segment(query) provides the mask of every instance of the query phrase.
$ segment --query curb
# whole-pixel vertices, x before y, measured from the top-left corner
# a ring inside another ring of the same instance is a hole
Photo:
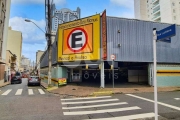
[[[0,87],[0,88],[4,87],[10,84],[10,83],[6,84],[5,84],[1,86]]]

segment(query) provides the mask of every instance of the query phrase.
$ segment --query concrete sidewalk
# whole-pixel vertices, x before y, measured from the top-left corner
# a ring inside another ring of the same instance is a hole
[[[10,84],[9,80],[8,82],[2,83],[0,83],[0,87],[3,87]]]
[[[120,94],[135,93],[139,93],[154,92],[154,87],[150,87],[146,85],[140,87],[138,86],[129,87],[129,88],[126,86],[122,87],[124,86],[113,88],[102,88],[87,86],[83,86],[74,84],[58,87],[60,88],[55,87],[49,88],[48,87],[47,83],[42,82],[42,84],[41,84],[45,89],[51,93],[57,94],[65,96],[81,97],[94,96],[106,95],[115,94]],[[159,87],[158,90],[158,92],[173,91],[180,91],[180,87]]]

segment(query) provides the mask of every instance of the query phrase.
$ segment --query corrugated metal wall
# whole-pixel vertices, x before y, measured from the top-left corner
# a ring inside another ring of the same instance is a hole
[[[132,19],[119,18],[111,17],[107,17],[107,37],[108,45],[107,43],[108,55],[108,60],[110,60],[110,55],[115,53],[116,57],[116,61],[120,61],[141,62],[152,62],[153,60],[153,47],[152,45],[153,43],[152,38],[153,40],[153,36],[152,34],[153,28],[157,28],[157,30],[159,30],[169,26],[170,24],[159,23],[147,21],[143,21]],[[178,34],[180,31],[180,26],[176,26],[176,36],[172,37],[172,43],[168,43],[160,42],[157,43],[157,60],[158,62],[167,63],[180,63],[180,35]],[[118,44],[121,44],[121,47],[118,47]],[[120,30],[120,33],[118,33],[118,30]]]
[[[157,30],[160,30],[166,27],[170,26],[170,24],[161,23],[131,19],[112,17],[107,17],[107,43],[108,59],[106,60],[110,61],[110,55],[115,53],[116,57],[116,61],[138,62],[152,62],[153,60],[153,45],[152,47],[153,41],[153,36],[152,34],[153,28],[157,28]],[[172,37],[172,42],[170,43],[161,42],[157,42],[157,61],[163,63],[180,63],[180,26],[176,26],[176,36]],[[56,40],[53,44],[52,53],[52,64],[55,64],[57,61],[57,45],[56,43],[58,36],[56,36]],[[45,55],[43,58],[41,63],[41,67],[49,66],[48,65],[48,53],[47,51]],[[118,44],[121,44],[121,47],[118,47]],[[120,33],[118,33],[118,30],[120,30]]]

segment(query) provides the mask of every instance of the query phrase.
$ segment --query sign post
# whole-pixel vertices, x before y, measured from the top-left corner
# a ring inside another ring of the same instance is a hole
[[[153,31],[153,56],[154,60],[153,58],[154,69],[153,73],[154,73],[153,77],[154,81],[154,97],[155,105],[154,103],[155,116],[155,120],[158,120],[158,112],[157,97],[157,85],[156,72],[157,74],[156,66],[157,62],[156,64],[157,61],[156,56],[156,43],[157,39],[156,28],[154,28]]]
[[[158,106],[157,101],[158,103],[157,96],[157,79],[156,77],[157,71],[156,67],[157,63],[156,48],[156,41],[159,41],[171,43],[171,37],[176,35],[176,26],[175,24],[158,31],[156,31],[156,28],[153,28],[153,62],[154,66],[153,64],[154,72],[153,70],[154,76],[153,74],[154,84],[154,106],[155,116],[155,120],[158,120]]]
[[[111,55],[112,63],[112,77],[113,89],[114,87],[114,65],[115,55]]]

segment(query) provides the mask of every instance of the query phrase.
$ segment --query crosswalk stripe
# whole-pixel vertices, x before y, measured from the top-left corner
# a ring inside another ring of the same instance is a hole
[[[15,95],[21,95],[22,93],[22,89],[18,89]]]
[[[103,102],[114,101],[118,101],[118,99],[106,99],[104,100],[96,100],[90,101],[86,101],[72,102],[62,102],[62,105],[67,104],[75,104],[88,103],[94,103]]]
[[[121,102],[119,103],[115,103],[105,104],[97,105],[83,106],[69,107],[62,107],[62,109],[76,109],[89,108],[98,107],[111,106],[119,105],[128,104],[127,102]]]
[[[33,95],[34,94],[32,89],[28,89],[28,91],[29,95]]]
[[[3,95],[8,95],[12,90],[13,89],[8,89],[7,91],[2,94]]]
[[[142,114],[130,115],[126,116],[116,117],[106,118],[92,119],[90,120],[127,120],[136,119],[149,118],[153,117],[156,115],[153,113],[144,113]],[[87,120],[86,118],[85,120]]]
[[[99,97],[90,97],[78,98],[71,98],[65,99],[61,99],[61,101],[64,101],[67,100],[65,101],[70,100],[75,100],[88,99],[93,99],[106,98],[110,98],[112,96],[101,96]]]
[[[180,100],[180,98],[173,98],[176,100]]]
[[[178,110],[180,111],[180,107],[178,107],[164,103],[160,102],[156,102],[159,104],[163,106],[165,106],[173,109]],[[131,94],[126,94],[126,95],[137,98],[143,100],[151,102],[155,103],[154,102],[154,100],[149,99],[138,96]]]
[[[83,111],[69,112],[63,112],[64,115],[80,115],[93,114],[101,113],[114,112],[124,111],[133,110],[142,109],[140,107],[134,106],[132,107],[121,108],[111,109],[99,110],[87,111]]]
[[[45,93],[42,89],[38,89],[39,93],[41,94],[45,94]]]

